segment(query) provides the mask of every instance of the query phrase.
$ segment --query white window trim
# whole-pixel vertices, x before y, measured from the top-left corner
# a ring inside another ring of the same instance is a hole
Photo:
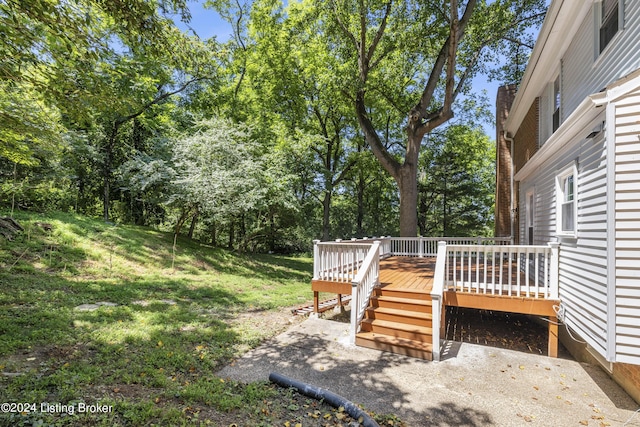
[[[601,6],[602,1],[597,1],[593,3],[594,31],[594,46],[593,44],[595,62],[593,66],[597,66],[612,48],[612,46],[616,45],[624,30],[624,19],[625,15],[624,10],[624,1],[618,1],[618,31],[603,50],[600,53],[600,28],[602,19]]]
[[[526,210],[525,215],[525,234],[526,244],[534,244],[535,240],[535,188],[531,188],[525,192],[525,206]],[[529,242],[529,228],[533,228],[533,242]]]
[[[574,162],[556,174],[556,199],[555,203],[556,215],[556,233],[558,237],[577,238],[578,222],[578,174],[576,161]],[[566,231],[562,229],[563,217],[562,207],[564,203],[564,189],[563,182],[565,178],[572,175],[573,175],[573,221],[574,229],[570,231]]]
[[[554,84],[556,80],[559,80],[560,98],[560,121],[559,125],[562,125],[562,97],[563,93],[562,88],[562,80],[560,76],[561,72],[561,65],[560,63],[554,73],[552,73],[553,78],[547,82],[540,97],[538,131],[538,148],[542,147],[551,136],[555,133],[553,129],[553,114],[555,107],[555,97]]]
[[[562,85],[561,76],[559,71],[551,84],[551,114],[551,134],[555,133],[560,126],[562,122]],[[553,130],[553,121],[556,109],[556,81],[558,84],[558,121],[558,126]]]

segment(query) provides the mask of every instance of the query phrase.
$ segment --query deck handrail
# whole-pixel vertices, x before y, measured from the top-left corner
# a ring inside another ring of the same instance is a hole
[[[446,268],[444,275],[444,289],[450,291],[494,295],[550,299],[558,299],[558,243],[543,245],[447,245]]]
[[[351,343],[355,345],[355,338],[359,330],[360,323],[368,306],[371,295],[375,286],[379,284],[379,274],[380,268],[379,264],[380,258],[380,241],[375,241],[371,246],[356,275],[352,282],[351,314],[350,337]]]
[[[356,241],[342,241],[338,240],[334,242],[326,242],[314,241],[314,269],[313,280],[322,280],[349,283],[354,279],[371,246],[371,243]]]
[[[441,353],[440,346],[440,336],[442,309],[442,301],[444,289],[444,280],[446,268],[447,252],[447,243],[441,240],[438,244],[438,250],[434,273],[434,278],[431,292],[432,306],[432,357],[434,361],[439,361]]]
[[[365,237],[361,239],[342,240],[336,241],[345,244],[355,244],[372,243],[375,241],[381,241],[380,253],[381,257],[396,256],[436,257],[438,249],[438,242],[444,241],[448,244],[461,245],[508,245],[512,242],[510,237],[399,237],[384,236],[376,238]]]

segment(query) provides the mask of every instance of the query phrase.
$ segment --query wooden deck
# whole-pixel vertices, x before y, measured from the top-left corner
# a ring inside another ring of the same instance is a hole
[[[436,258],[398,257],[391,257],[380,261],[380,280],[381,286],[390,289],[418,292],[430,293],[432,289]]]
[[[424,258],[395,256],[380,260],[380,287],[375,289],[369,308],[361,325],[362,331],[356,336],[356,344],[364,346],[423,358],[430,359],[431,315],[431,292],[433,284],[436,259],[429,257]],[[443,305],[543,316],[549,317],[549,331],[548,354],[552,357],[557,357],[558,330],[556,314],[552,306],[558,302],[534,297],[512,296],[505,294],[487,294],[471,290],[471,292],[445,291],[443,297]],[[313,281],[312,286],[317,303],[317,292],[332,292],[338,294],[338,305],[342,296],[351,293],[351,284],[325,281]],[[445,325],[444,309],[441,325]],[[513,283],[517,281],[517,276],[512,276]]]

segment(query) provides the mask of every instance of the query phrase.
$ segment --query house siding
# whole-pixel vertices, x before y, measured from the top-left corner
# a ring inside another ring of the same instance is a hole
[[[640,219],[638,212],[640,205],[640,134],[640,91],[635,91],[615,103],[616,128],[615,133],[615,228],[616,242],[615,259],[616,281],[615,306],[616,312],[616,361],[620,362],[640,364],[640,296],[640,255],[638,243],[640,239]]]
[[[602,355],[606,355],[607,329],[607,257],[606,176],[606,150],[603,132],[595,138],[578,141],[568,141],[562,154],[551,159],[536,172],[520,182],[520,206],[525,206],[527,191],[534,189],[535,201],[534,244],[542,244],[558,240],[556,233],[556,174],[576,161],[578,171],[576,192],[578,214],[577,225],[577,238],[560,238],[561,244],[559,262],[560,297],[565,309],[564,321]],[[519,225],[520,233],[524,233],[526,224],[522,214]]]
[[[561,114],[564,121],[588,95],[599,92],[608,84],[617,80],[640,68],[640,57],[637,53],[637,49],[628,47],[640,45],[640,17],[640,3],[636,0],[626,0],[624,4],[625,27],[616,36],[609,46],[596,58],[596,52],[594,47],[595,35],[595,20],[593,7],[582,23],[579,29],[562,59],[562,109]],[[598,7],[599,3],[595,3],[594,7]]]

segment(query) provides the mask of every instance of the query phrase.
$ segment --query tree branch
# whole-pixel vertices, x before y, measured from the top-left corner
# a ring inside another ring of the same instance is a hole
[[[337,6],[334,0],[331,0],[331,4],[333,7],[334,14],[337,22],[340,27],[349,40],[353,43],[355,49],[357,50],[359,49],[358,44],[358,42],[355,36],[349,31],[348,27],[344,24],[339,15],[338,11]]]
[[[370,61],[384,33],[391,10],[392,0],[390,0],[387,4],[385,12],[381,23],[372,42],[367,52],[367,57],[369,61]],[[383,58],[388,52],[388,51],[383,53]],[[377,64],[381,58],[379,58],[375,63]],[[373,66],[370,67],[373,68]]]
[[[364,133],[365,139],[371,148],[374,154],[387,172],[395,178],[398,179],[401,165],[388,151],[384,146],[377,133],[366,112],[365,99],[365,92],[363,88],[357,92],[355,105],[356,107],[356,115],[360,125]]]
[[[163,93],[159,95],[151,101],[144,105],[136,112],[126,116],[119,118],[115,120],[114,124],[118,126],[141,115],[146,111],[152,106],[157,104],[173,95],[174,95],[183,91],[190,85],[198,81],[205,80],[207,77],[195,77],[173,91]]]
[[[424,135],[453,117],[451,109],[451,104],[455,101],[455,97],[449,97],[449,105],[444,104],[437,115],[428,115],[426,110],[430,104],[445,66],[450,61],[448,57],[451,51],[452,43],[456,46],[464,37],[466,28],[475,8],[476,0],[470,0],[467,4],[463,15],[456,25],[452,22],[450,25],[450,34],[441,49],[435,62],[419,103],[412,109],[409,115],[409,128],[413,130],[417,135]],[[447,80],[452,72],[455,77],[455,70],[449,68],[447,72]],[[452,0],[452,10],[454,2],[456,6],[455,14],[457,15],[457,1]],[[453,63],[455,66],[455,57]],[[453,51],[455,56],[455,48]]]

